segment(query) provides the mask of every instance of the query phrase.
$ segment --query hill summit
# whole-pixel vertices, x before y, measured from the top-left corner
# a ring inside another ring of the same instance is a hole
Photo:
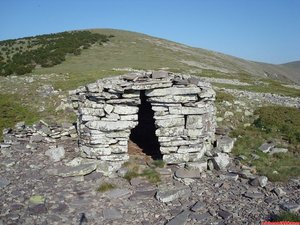
[[[0,66],[2,75],[17,74],[21,74],[30,72],[37,73],[49,73],[49,72],[82,74],[91,73],[101,70],[106,70],[127,68],[140,69],[157,69],[166,68],[171,71],[178,72],[197,72],[205,70],[227,74],[241,74],[267,78],[278,79],[282,81],[286,81],[300,83],[299,68],[299,62],[277,65],[250,61],[224,54],[199,48],[195,48],[175,42],[138,33],[126,31],[110,29],[93,29],[82,31],[73,31],[4,41],[0,42]]]

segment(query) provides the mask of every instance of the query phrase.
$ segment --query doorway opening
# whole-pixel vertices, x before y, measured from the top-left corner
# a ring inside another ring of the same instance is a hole
[[[156,126],[155,128],[154,112],[151,107],[151,103],[147,101],[147,98],[145,94],[145,91],[141,90],[140,93],[141,104],[139,105],[138,118],[138,125],[134,128],[131,131],[130,137],[130,141],[134,143],[141,149],[143,153],[149,156],[153,159],[155,160],[160,159],[162,159],[162,155],[159,149],[160,149],[160,144],[159,146],[158,138],[155,134]]]

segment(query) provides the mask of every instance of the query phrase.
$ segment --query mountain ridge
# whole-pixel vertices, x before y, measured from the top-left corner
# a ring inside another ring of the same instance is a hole
[[[116,68],[123,68],[128,67],[142,69],[158,69],[165,68],[182,72],[198,72],[204,70],[218,71],[226,75],[235,74],[239,74],[250,75],[255,77],[276,79],[282,81],[300,84],[300,70],[297,61],[278,65],[261,62],[251,61],[226,54],[201,48],[192,47],[187,45],[137,32],[114,29],[83,29],[83,31],[89,31],[95,33],[115,36],[102,46],[93,46],[89,49],[85,49],[80,56],[68,56],[66,61],[61,64],[48,68],[36,68],[32,73],[49,73],[54,72],[63,73],[67,72],[84,74],[85,73],[93,73],[100,70],[106,70]]]

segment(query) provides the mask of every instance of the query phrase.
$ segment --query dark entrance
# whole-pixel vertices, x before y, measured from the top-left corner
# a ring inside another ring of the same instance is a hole
[[[147,100],[147,98],[145,94],[145,91],[140,91],[140,95],[141,103],[139,106],[138,117],[138,125],[134,128],[131,131],[130,140],[139,146],[145,154],[151,156],[154,160],[158,159],[162,159],[162,155],[159,149],[160,147],[157,136],[155,134],[156,127],[155,126],[154,113],[152,109],[151,110],[151,105]]]

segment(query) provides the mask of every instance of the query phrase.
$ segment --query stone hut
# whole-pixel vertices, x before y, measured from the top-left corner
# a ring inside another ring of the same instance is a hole
[[[82,153],[85,157],[98,159],[112,165],[116,169],[129,159],[128,150],[128,143],[129,139],[138,145],[148,155],[155,159],[162,159],[168,164],[200,161],[206,151],[211,149],[215,131],[215,109],[214,105],[215,93],[210,84],[205,82],[194,76],[170,73],[165,71],[158,71],[154,72],[132,73],[120,76],[101,79],[71,92],[71,97],[78,116],[77,126],[79,137],[79,146]]]

